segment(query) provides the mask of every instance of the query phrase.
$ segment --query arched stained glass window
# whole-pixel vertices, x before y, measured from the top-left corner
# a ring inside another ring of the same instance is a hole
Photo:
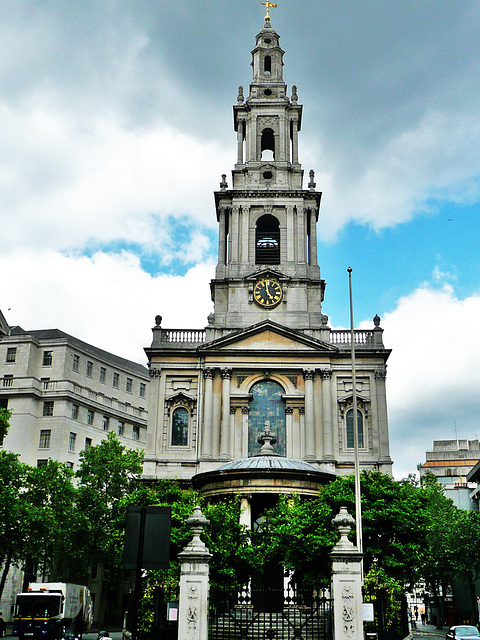
[[[188,446],[188,431],[189,415],[187,410],[180,406],[173,411],[172,421],[171,444],[173,446]]]
[[[257,442],[259,434],[264,430],[266,420],[270,421],[270,427],[275,436],[277,442],[273,446],[275,452],[281,456],[286,456],[286,433],[285,404],[282,396],[285,392],[281,385],[274,381],[270,380],[264,380],[252,385],[250,392],[253,397],[250,407],[249,422],[248,453],[249,457],[257,454],[260,452],[261,445]]]
[[[354,449],[354,436],[353,413],[353,409],[349,409],[346,414],[346,447],[350,449]],[[359,448],[364,448],[364,440],[363,419],[363,415],[360,410],[357,409],[357,416],[358,438],[358,444]]]

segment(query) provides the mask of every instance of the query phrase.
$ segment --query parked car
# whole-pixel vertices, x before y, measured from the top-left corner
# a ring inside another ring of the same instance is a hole
[[[478,629],[474,626],[466,625],[458,625],[450,628],[446,636],[446,640],[480,640],[480,633]]]

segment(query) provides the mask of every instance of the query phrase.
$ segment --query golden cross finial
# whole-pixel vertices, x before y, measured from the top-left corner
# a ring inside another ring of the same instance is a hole
[[[270,18],[269,11],[270,7],[276,8],[277,6],[277,4],[276,3],[272,3],[267,0],[265,3],[260,3],[261,5],[266,7],[266,11],[265,22],[270,22]]]

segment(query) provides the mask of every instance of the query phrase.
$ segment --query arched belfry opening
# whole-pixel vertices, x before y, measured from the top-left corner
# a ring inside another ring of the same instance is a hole
[[[274,131],[270,128],[266,128],[262,130],[261,139],[261,160],[270,159],[275,160],[275,142]]]
[[[267,55],[264,58],[264,73],[266,76],[270,76],[271,74],[271,67],[272,65],[271,60],[271,56]]]
[[[269,214],[265,214],[258,219],[256,226],[255,255],[255,264],[266,264],[271,265],[276,264],[280,264],[280,229],[278,219],[274,216]]]
[[[266,379],[256,383],[251,387],[250,391],[252,398],[249,415],[248,454],[249,457],[260,453],[261,445],[258,441],[259,434],[264,431],[266,421],[269,421],[271,428],[275,435],[276,441],[274,446],[275,452],[278,456],[286,457],[286,418],[285,403],[283,397],[285,391],[279,383],[273,380]]]

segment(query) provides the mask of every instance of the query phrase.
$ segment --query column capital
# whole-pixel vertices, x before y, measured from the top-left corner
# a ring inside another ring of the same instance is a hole
[[[221,370],[221,375],[222,379],[231,379],[233,370],[230,368],[224,368],[222,369]]]
[[[302,372],[305,380],[314,380],[315,372],[315,370],[313,369],[306,369]]]
[[[208,378],[211,379],[214,377],[215,369],[212,367],[206,367],[203,371],[204,378]]]
[[[332,370],[330,369],[321,369],[320,371],[320,375],[322,379],[331,379],[332,377]]]

